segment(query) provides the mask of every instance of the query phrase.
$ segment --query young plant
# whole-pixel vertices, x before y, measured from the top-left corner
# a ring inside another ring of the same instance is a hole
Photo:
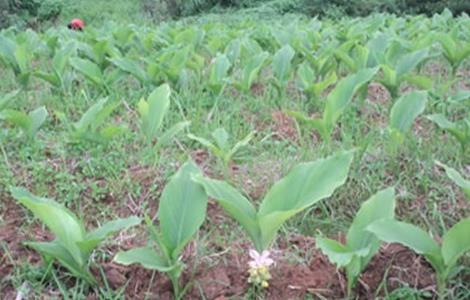
[[[241,140],[236,143],[232,146],[229,142],[229,135],[224,128],[218,128],[212,132],[212,137],[215,142],[215,144],[206,139],[196,136],[192,134],[188,134],[189,138],[198,142],[209,149],[212,153],[214,155],[219,159],[223,166],[223,170],[225,173],[227,180],[228,174],[229,164],[233,158],[242,148],[246,147],[253,138],[256,132],[251,132]]]
[[[380,219],[393,219],[395,207],[395,196],[393,188],[387,188],[374,195],[362,204],[349,229],[346,238],[346,245],[335,240],[319,237],[316,238],[316,245],[324,254],[328,256],[329,260],[340,268],[345,268],[347,279],[347,294],[350,298],[352,290],[357,282],[359,276],[373,257],[378,251],[380,247],[380,241],[371,233],[366,230],[367,226]]]
[[[214,60],[210,70],[210,75],[208,85],[209,89],[216,95],[221,95],[228,81],[228,73],[231,67],[231,63],[225,54],[219,54]]]
[[[459,258],[466,252],[470,250],[470,217],[460,221],[451,228],[443,235],[441,246],[426,232],[420,228],[411,224],[389,219],[385,219],[377,221],[368,226],[367,230],[375,235],[381,240],[388,243],[399,243],[424,256],[437,273],[437,288],[440,298],[443,299],[446,288],[446,283],[450,276],[456,274],[457,270],[456,265]]]
[[[255,269],[250,268],[250,273],[254,274],[252,281],[258,281],[261,285],[270,278],[268,270],[269,264],[269,251],[265,252],[270,247],[283,223],[300,212],[310,207],[319,201],[332,195],[334,191],[346,181],[353,158],[354,152],[348,151],[315,161],[296,165],[289,174],[279,181],[268,191],[257,210],[250,201],[235,188],[224,181],[215,180],[201,176],[194,176],[195,181],[202,184],[208,195],[219,203],[229,215],[233,217],[244,228],[254,245],[256,252],[253,256]]]
[[[103,72],[98,65],[91,61],[87,59],[77,58],[79,57],[75,57],[70,59],[70,63],[73,68],[79,72],[84,75],[85,78],[91,82],[97,87],[101,89],[107,93],[110,91],[105,79]]]
[[[130,58],[126,57],[116,57],[110,60],[114,65],[122,71],[130,74],[136,78],[141,84],[141,85],[145,87],[155,82],[155,76],[152,76],[152,72],[140,66],[138,62]]]
[[[282,95],[284,94],[288,82],[291,76],[292,70],[292,60],[295,55],[295,50],[288,44],[287,44],[277,51],[273,57],[272,62],[272,67],[275,79],[274,82],[280,93]]]
[[[440,128],[448,132],[456,138],[459,142],[461,146],[462,152],[465,152],[466,146],[470,141],[470,120],[468,119],[461,120],[457,122],[452,122],[447,119],[443,114],[434,114],[426,117],[434,123]]]
[[[0,118],[21,128],[28,138],[33,139],[39,129],[45,121],[48,115],[47,109],[43,106],[28,113],[28,114],[22,111],[10,109],[6,109],[0,112]]]
[[[23,89],[27,88],[30,78],[32,70],[31,64],[32,58],[32,52],[28,45],[28,42],[26,41],[19,42],[1,34],[0,35],[0,61],[5,65],[13,70],[16,79]]]
[[[350,75],[339,82],[334,89],[328,96],[326,100],[326,105],[321,119],[317,118],[311,118],[301,112],[289,112],[290,115],[296,118],[296,120],[306,125],[310,128],[316,129],[320,134],[323,140],[330,141],[331,135],[338,120],[357,91],[364,85],[371,81],[378,70],[376,67],[371,69],[364,69],[355,74]]]
[[[456,170],[436,160],[436,164],[441,167],[445,170],[446,174],[449,178],[453,182],[462,189],[468,200],[470,200],[470,181],[466,179]]]
[[[320,98],[323,91],[324,91],[330,86],[336,83],[337,79],[337,76],[335,72],[331,72],[323,78],[319,79],[315,73],[314,69],[311,68],[309,63],[306,61],[298,66],[297,75],[298,79],[301,88],[304,92],[315,100]]]
[[[425,49],[409,52],[399,43],[399,42],[393,41],[384,56],[384,60],[380,62],[380,64],[383,76],[378,80],[382,85],[387,88],[392,98],[395,99],[399,97],[399,89],[403,81],[408,81],[422,88],[429,88],[432,84],[427,77],[411,74],[415,69],[417,67],[431,56],[429,50],[430,49]]]
[[[8,108],[16,96],[19,94],[20,90],[16,90],[9,93],[5,94],[0,97],[0,112],[5,109]]]
[[[136,216],[123,219],[119,219],[105,223],[100,227],[86,233],[84,223],[76,217],[71,211],[58,203],[50,199],[38,197],[23,188],[11,188],[11,194],[16,200],[27,208],[38,218],[44,223],[55,236],[55,240],[50,242],[27,242],[26,245],[41,253],[47,261],[57,260],[60,264],[66,268],[75,276],[85,280],[89,283],[93,285],[97,283],[95,279],[88,269],[92,252],[104,239],[113,233],[117,232],[138,224],[142,221]]]
[[[170,107],[170,97],[171,91],[168,84],[163,84],[154,90],[149,96],[147,100],[141,99],[138,105],[138,109],[140,117],[141,130],[150,148],[153,155],[162,147],[170,143],[176,135],[186,128],[191,123],[187,121],[180,122],[174,125],[164,132],[161,129],[163,121]]]
[[[459,67],[463,62],[466,58],[470,57],[470,43],[465,41],[462,39],[456,36],[451,33],[441,33],[437,35],[437,40],[442,47],[444,56],[449,63],[452,69],[453,76],[455,76]]]
[[[47,82],[52,85],[55,89],[60,91],[65,94],[70,88],[72,82],[66,72],[66,68],[68,64],[70,58],[76,50],[76,45],[72,42],[66,45],[55,52],[55,54],[52,60],[52,72],[48,73],[41,71],[37,71],[33,72],[33,75]]]
[[[389,125],[388,130],[391,138],[395,145],[399,145],[403,144],[405,138],[412,126],[416,118],[422,113],[423,113],[426,107],[428,93],[424,91],[414,91],[401,96],[394,104],[391,110]]]
[[[243,68],[241,73],[241,77],[238,81],[234,83],[235,87],[244,92],[249,92],[256,79],[257,79],[262,67],[270,55],[266,52],[262,52],[249,59]]]
[[[89,141],[97,143],[110,140],[110,139],[118,134],[123,130],[121,127],[114,125],[103,126],[103,124],[117,106],[117,103],[108,103],[108,99],[104,98],[99,100],[86,111],[78,122],[73,123],[70,129],[70,137],[72,142]]]
[[[115,262],[125,265],[137,263],[148,269],[157,270],[161,272],[166,272],[170,278],[173,285],[175,299],[182,299],[185,289],[181,289],[179,280],[183,270],[184,266],[180,256],[185,246],[197,232],[205,219],[208,198],[201,185],[192,180],[192,176],[201,174],[201,172],[193,162],[189,161],[182,166],[165,187],[162,193],[159,204],[159,211],[157,215],[159,223],[159,230],[153,225],[151,220],[147,216],[146,220],[149,230],[151,239],[148,246],[133,249],[118,253],[114,259]]]

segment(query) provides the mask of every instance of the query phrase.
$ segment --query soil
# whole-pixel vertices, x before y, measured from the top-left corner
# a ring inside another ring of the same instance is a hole
[[[320,251],[315,249],[315,242],[313,238],[298,235],[279,241],[273,254],[276,263],[271,269],[270,287],[260,292],[268,300],[304,299],[309,295],[314,298],[333,299],[345,299],[346,280],[344,273],[336,269]],[[247,251],[252,246],[247,242],[241,242],[224,249],[220,245],[207,256],[197,254],[197,243],[190,242],[183,253],[182,259],[187,266],[182,277],[182,284],[191,283],[184,299],[211,299],[216,300],[253,298],[253,290],[247,282],[248,257]],[[399,245],[392,244],[383,246],[364,271],[355,290],[358,299],[374,299],[379,295],[405,285],[413,288],[434,291],[434,271],[422,257]],[[10,199],[6,199],[0,210],[0,214],[5,217],[0,226],[0,267],[0,299],[16,299],[16,290],[9,278],[13,275],[15,267],[24,262],[35,267],[42,264],[40,256],[20,243],[26,240],[53,240],[52,236],[39,225],[33,225],[32,230],[26,234],[18,230],[25,219],[25,210]],[[103,268],[109,285],[115,289],[125,286],[126,299],[172,299],[172,286],[165,274],[146,270],[137,265],[126,267],[107,261],[97,261]],[[210,201],[208,209],[209,222],[218,225],[228,221],[219,207]],[[136,237],[121,243],[120,247],[126,249],[146,243],[141,238]],[[88,295],[88,299],[100,299],[92,290]],[[105,252],[116,253],[118,246],[112,246]],[[93,271],[98,279],[100,273],[96,268]],[[294,259],[293,253],[297,253],[302,259]],[[55,291],[43,291],[49,295],[54,295]]]

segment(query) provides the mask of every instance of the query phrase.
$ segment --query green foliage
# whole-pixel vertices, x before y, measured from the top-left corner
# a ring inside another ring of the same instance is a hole
[[[423,255],[429,262],[435,270],[437,274],[438,291],[441,297],[444,297],[447,281],[450,275],[454,273],[458,259],[466,252],[470,250],[470,236],[468,233],[470,230],[470,218],[466,218],[461,220],[447,231],[442,238],[442,245],[439,245],[430,235],[420,228],[410,224],[394,220],[380,220],[373,223],[367,227],[367,230],[373,233],[381,240],[388,243],[400,243],[410,248],[417,253]]]
[[[12,25],[23,25],[21,24],[36,25],[37,21],[42,22],[50,20],[54,20],[61,14],[63,7],[63,0],[0,0],[0,16],[2,16],[2,10],[6,18],[0,21],[0,29]]]
[[[265,196],[257,211],[251,202],[237,190],[226,182],[207,178],[201,176],[195,177],[196,181],[203,185],[208,195],[219,203],[226,211],[230,215],[239,222],[242,227],[246,230],[259,254],[268,248],[276,237],[278,231],[285,221],[323,199],[332,195],[334,191],[346,181],[354,152],[350,151],[340,153],[317,161],[300,164],[292,169],[290,173],[271,187]]]
[[[454,122],[449,121],[443,114],[433,114],[426,117],[436,124],[440,128],[448,132],[457,139],[461,146],[462,151],[464,151],[467,145],[470,141],[470,119],[465,119]]]
[[[205,219],[208,198],[201,185],[192,180],[193,176],[201,174],[201,172],[193,162],[187,161],[178,171],[165,186],[160,199],[158,216],[159,224],[159,229],[153,225],[151,220],[147,217],[146,221],[150,232],[152,245],[120,252],[115,256],[114,260],[118,263],[126,265],[135,264],[140,264],[144,267],[162,272],[167,272],[173,284],[175,299],[181,299],[184,293],[180,288],[179,281],[184,266],[180,256],[185,246],[197,232]]]
[[[229,164],[237,153],[243,148],[246,147],[253,138],[256,132],[251,132],[241,140],[232,145],[229,142],[230,136],[224,128],[218,128],[212,132],[212,137],[215,142],[215,144],[208,140],[200,137],[198,137],[192,134],[188,134],[189,138],[196,141],[210,150],[212,154],[219,158],[223,164],[224,172],[228,171]]]
[[[393,219],[395,207],[395,196],[393,188],[389,188],[379,192],[363,203],[356,215],[346,237],[346,244],[342,244],[334,240],[321,237],[316,237],[316,246],[334,263],[339,267],[345,267],[348,281],[348,296],[350,296],[352,289],[355,285],[360,274],[365,268],[374,255],[377,253],[380,247],[380,241],[372,234],[365,229],[375,221],[383,219]]]
[[[436,161],[436,164],[441,167],[445,170],[446,174],[449,178],[453,182],[462,189],[462,190],[467,197],[468,200],[470,200],[470,180],[465,179],[458,171],[440,162]]]
[[[78,143],[85,141],[88,141],[96,143],[100,143],[108,141],[121,132],[124,128],[114,125],[103,125],[117,106],[117,104],[109,102],[107,98],[104,98],[99,100],[91,106],[88,109],[79,120],[71,125],[69,134],[71,142]]]
[[[317,130],[325,141],[329,141],[331,139],[331,135],[338,120],[358,90],[372,80],[373,76],[377,73],[378,69],[376,68],[369,69],[364,69],[355,74],[350,75],[338,82],[338,83],[332,92],[331,91],[326,100],[325,107],[322,118],[311,118],[300,112],[289,112],[290,115],[294,117],[300,122],[308,126]]]
[[[397,145],[402,144],[407,134],[410,130],[415,120],[425,109],[427,101],[427,91],[415,91],[406,94],[399,98],[394,104],[391,110],[389,125],[388,129],[391,136],[393,142]]]
[[[149,95],[148,100],[141,99],[138,105],[138,110],[140,115],[141,129],[142,132],[145,137],[148,144],[153,149],[152,152],[156,152],[162,147],[173,141],[174,137],[188,126],[191,122],[187,121],[179,122],[163,132],[161,127],[170,105],[170,97],[171,91],[168,84],[164,84],[157,88]]]
[[[69,270],[73,275],[83,279],[92,284],[97,283],[93,276],[88,269],[92,252],[105,238],[114,233],[138,224],[142,221],[138,217],[132,217],[111,221],[92,231],[86,233],[84,223],[76,217],[73,213],[63,206],[52,200],[35,196],[26,190],[21,188],[11,188],[11,195],[20,203],[26,207],[38,218],[44,223],[55,236],[55,240],[51,242],[31,242],[25,243],[30,247],[43,254],[46,260],[56,260]]]
[[[41,126],[45,121],[48,115],[47,109],[43,106],[32,111],[27,114],[21,111],[10,109],[6,109],[0,112],[0,120],[3,119],[10,123],[15,125],[21,128],[29,139],[33,139],[37,132]]]

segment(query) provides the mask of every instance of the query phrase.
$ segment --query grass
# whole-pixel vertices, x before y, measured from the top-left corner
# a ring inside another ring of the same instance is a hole
[[[276,91],[268,85],[260,96],[235,94],[228,92],[217,98],[200,89],[173,94],[171,111],[164,125],[173,124],[184,119],[191,120],[191,132],[198,136],[208,137],[215,128],[224,127],[237,141],[256,129],[256,137],[237,162],[238,171],[232,171],[231,181],[257,202],[268,188],[299,162],[313,160],[339,150],[358,147],[362,150],[356,159],[348,180],[332,197],[288,222],[281,232],[281,240],[286,240],[293,235],[313,236],[319,232],[331,236],[346,231],[360,204],[372,194],[385,187],[395,186],[398,194],[398,217],[429,229],[435,236],[439,236],[459,219],[469,215],[470,207],[461,193],[433,163],[437,159],[464,170],[469,162],[468,150],[463,156],[456,141],[436,128],[422,117],[402,147],[394,151],[390,149],[384,126],[387,122],[390,102],[380,103],[366,102],[369,116],[357,118],[360,107],[353,106],[341,119],[340,127],[331,144],[320,143],[312,132],[305,132],[299,140],[284,138],[279,133],[286,129],[296,132],[295,123],[277,124],[272,112],[278,112]],[[46,104],[50,114],[48,121],[33,141],[27,141],[20,131],[9,127],[1,133],[0,198],[12,202],[7,187],[12,185],[26,186],[37,194],[53,198],[69,207],[89,224],[129,213],[155,212],[159,195],[167,179],[188,156],[196,157],[196,150],[201,154],[202,147],[183,135],[170,147],[165,148],[158,160],[158,168],[152,168],[153,156],[147,161],[142,159],[142,141],[137,130],[139,125],[135,108],[139,99],[147,94],[132,79],[121,83],[116,94],[121,105],[113,117],[114,122],[127,125],[126,132],[106,144],[83,143],[75,146],[67,142],[67,126],[57,117],[62,113],[75,122],[97,97],[94,90],[82,81],[71,97],[64,97],[52,92],[47,84],[34,79],[30,90],[19,97],[14,106],[26,110]],[[66,273],[51,269],[44,275],[47,266],[31,264],[24,258],[19,260],[13,259],[7,245],[0,241],[0,257],[15,265],[10,277],[0,279],[0,292],[10,285],[19,290],[27,290],[29,298],[56,297],[83,299],[90,292],[82,282],[70,280]],[[98,26],[111,19],[124,24],[146,22],[137,3],[133,1],[116,1],[112,4],[102,1],[69,2],[63,19],[67,20],[73,16],[82,16],[89,23]],[[200,236],[197,251],[201,260],[211,260],[212,255],[246,240],[242,231],[227,218],[222,216],[223,222],[215,229],[206,224]],[[129,232],[129,237],[120,237],[95,253],[95,261],[108,261],[127,238],[141,240],[146,236],[142,227]],[[453,280],[451,294],[454,299],[467,299],[470,295],[470,285],[465,280],[470,274],[468,259],[461,266],[463,272]],[[16,233],[27,240],[36,238],[44,229],[25,212],[21,211],[21,224]],[[223,177],[223,171],[217,165],[215,157],[203,152],[204,156],[198,165],[214,177]],[[306,111],[305,97],[298,92],[288,93],[284,102],[287,109]],[[103,299],[123,299],[123,289],[114,290],[105,282],[100,289],[93,291]],[[417,296],[423,292],[405,286],[388,294],[388,299],[399,299],[411,294]],[[14,75],[7,70],[0,83],[0,93],[7,92],[15,87]],[[0,205],[0,228],[7,225],[10,206]],[[303,263],[307,260],[305,254],[292,252],[290,258],[292,262]],[[253,291],[247,291],[244,299],[254,299]],[[461,81],[468,86],[470,82],[468,77]]]

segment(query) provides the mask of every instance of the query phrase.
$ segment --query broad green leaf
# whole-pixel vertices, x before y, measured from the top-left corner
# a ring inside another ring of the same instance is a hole
[[[447,175],[456,185],[460,187],[468,198],[470,201],[470,181],[463,178],[461,174],[459,172],[452,168],[440,162],[436,162],[436,164],[445,169],[445,171]]]
[[[84,265],[78,265],[74,258],[66,248],[62,246],[60,242],[56,241],[50,242],[26,242],[26,246],[30,247],[44,255],[49,257],[53,259],[57,259],[61,264],[71,271],[73,275],[87,279],[91,277],[86,270]]]
[[[368,248],[353,250],[335,240],[330,239],[326,238],[318,237],[315,240],[317,248],[321,250],[327,257],[328,255],[329,260],[335,264],[339,267],[344,267],[351,263],[351,262],[355,256],[360,256],[358,257],[366,256],[370,253]]]
[[[364,69],[343,79],[339,82],[335,88],[328,96],[326,100],[326,105],[325,110],[323,116],[323,123],[327,128],[330,133],[333,129],[334,125],[341,115],[353,97],[357,90],[372,79],[378,70],[376,67],[372,69]]]
[[[158,216],[163,240],[174,261],[178,258],[179,254],[186,244],[197,231],[205,219],[207,202],[207,196],[201,185],[193,181],[191,177],[202,173],[193,162],[189,161],[183,165],[167,184],[164,189],[160,199]]]
[[[144,247],[136,248],[126,251],[121,251],[115,256],[113,260],[118,263],[127,266],[133,264],[139,264],[146,268],[146,269],[157,270],[161,272],[166,272],[170,271],[174,268],[167,263],[162,257],[161,258],[153,248],[146,246],[148,247]]]
[[[427,49],[422,49],[424,50],[420,50],[404,55],[398,62],[396,69],[397,76],[401,76],[410,72],[416,68],[419,64],[429,57],[429,50]]]
[[[146,72],[145,69],[141,68],[136,62],[128,58],[122,57],[118,57],[110,60],[114,65],[123,71],[128,73],[134,76],[141,84],[145,84],[149,80]]]
[[[170,104],[170,95],[171,91],[168,84],[163,84],[154,90],[149,96],[147,102],[142,100],[139,104],[139,112],[141,116],[142,128],[146,136],[149,141],[156,137],[157,133],[163,122],[164,117],[168,111]]]
[[[454,266],[458,259],[466,252],[470,250],[470,217],[465,219],[461,220],[456,224],[443,236],[442,247],[442,255],[444,259],[445,264],[449,267]]]
[[[77,219],[75,215],[63,206],[52,200],[35,196],[26,190],[21,188],[11,188],[11,193],[13,197],[26,207],[50,229],[61,243],[64,244],[67,249],[75,260],[80,265],[84,264],[81,254],[76,244],[78,241],[82,241],[85,235],[83,224]]]
[[[194,180],[202,185],[209,197],[213,198],[215,200],[224,208],[226,212],[239,222],[242,227],[246,230],[258,249],[261,247],[260,242],[260,233],[257,221],[257,214],[255,209],[248,199],[245,197],[233,187],[224,181],[215,180],[203,177],[204,176],[193,176]]]
[[[259,73],[269,55],[265,52],[261,52],[249,60],[244,67],[242,73],[241,83],[240,87],[245,91],[249,91],[254,82],[258,76]]]
[[[94,104],[84,113],[79,121],[73,124],[76,130],[83,132],[93,125],[101,111],[104,109],[108,99],[104,98],[99,100]]]
[[[89,80],[98,86],[103,86],[104,84],[104,80],[103,75],[99,66],[89,60],[77,58],[76,57],[70,59],[70,63],[72,67],[81,73]]]
[[[291,46],[287,44],[277,51],[273,58],[272,66],[274,74],[277,80],[284,86],[290,76],[291,68],[291,62],[295,55],[295,51]]]
[[[337,187],[341,186],[346,180],[354,154],[354,150],[333,155],[324,159],[298,165],[285,177],[276,183],[268,192],[260,206],[258,214],[258,218],[262,234],[263,246],[267,247],[275,236],[277,231],[285,221],[300,211],[331,195]]]
[[[376,252],[380,245],[375,236],[366,230],[367,227],[374,222],[381,219],[394,219],[395,203],[395,196],[394,189],[391,187],[380,191],[372,196],[362,204],[353,221],[348,231],[347,238],[347,245],[351,248],[349,249],[357,250],[370,247],[371,252]]]
[[[375,222],[368,226],[367,230],[373,233],[381,240],[388,243],[399,243],[410,248],[417,253],[424,255],[433,266],[439,272],[443,271],[444,263],[439,245],[423,230],[411,224],[389,219],[383,219]]]
[[[214,63],[212,65],[210,73],[209,81],[209,85],[215,93],[220,93],[225,83],[225,81],[228,75],[228,72],[231,66],[230,62],[226,55],[222,54],[222,55],[219,54],[215,59]]]
[[[425,110],[427,99],[427,92],[423,91],[415,91],[406,94],[399,98],[394,104],[391,110],[390,121],[389,127],[392,131],[396,131],[402,136],[406,135],[410,130],[412,126],[415,119]]]

